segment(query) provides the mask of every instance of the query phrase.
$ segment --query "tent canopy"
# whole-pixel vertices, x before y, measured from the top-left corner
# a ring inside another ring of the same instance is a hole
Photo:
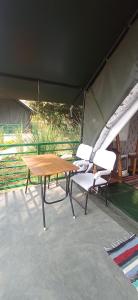
[[[4,0],[0,2],[0,93],[0,97],[30,99],[37,100],[37,96],[38,88],[37,83],[39,79],[40,100],[46,100],[73,103],[81,102],[82,98],[81,96],[82,90],[91,83],[109,55],[122,35],[127,31],[128,27],[135,15],[137,7],[137,0],[124,0],[120,1],[112,0],[89,0],[67,1],[61,0],[57,1],[49,0],[39,1],[27,0],[23,1],[13,0]]]

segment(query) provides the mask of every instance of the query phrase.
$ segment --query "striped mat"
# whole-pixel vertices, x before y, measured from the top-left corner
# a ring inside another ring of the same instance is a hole
[[[112,259],[122,270],[124,274],[132,284],[137,290],[138,292],[138,237],[134,234],[129,234],[129,236],[112,244],[113,245],[109,248],[105,248],[106,252],[110,255]]]

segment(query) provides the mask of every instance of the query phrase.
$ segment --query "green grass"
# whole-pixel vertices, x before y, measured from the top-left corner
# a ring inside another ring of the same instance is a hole
[[[108,187],[107,196],[109,201],[110,201],[116,206],[130,217],[136,221],[138,222],[138,190],[137,190],[133,187],[123,183],[115,183],[117,184],[113,184]]]
[[[80,126],[71,127],[67,122],[66,128],[62,123],[62,117],[61,120],[61,124],[58,126],[56,126],[56,121],[54,124],[46,122],[48,121],[37,117],[31,124],[31,130],[27,136],[23,133],[23,128],[22,124],[17,128],[15,128],[14,132],[14,136],[12,136],[10,140],[6,141],[5,145],[4,144],[4,130],[1,129],[0,134],[0,144],[5,146],[1,147],[0,146],[0,150],[8,149],[8,146],[12,144],[24,144],[27,139],[27,143],[50,143],[52,144],[40,145],[36,146],[36,145],[27,146],[24,151],[24,145],[16,146],[18,149],[18,154],[6,156],[0,161],[0,189],[8,188],[8,186],[15,186],[16,182],[21,178],[23,180],[23,174],[21,174],[20,165],[21,162],[13,162],[14,158],[20,160],[22,156],[22,152],[27,152],[29,154],[35,152],[35,154],[51,153],[55,153],[59,155],[63,155],[65,153],[73,154],[76,153],[77,144],[73,143],[68,144],[69,141],[73,141],[80,140]],[[61,141],[67,142],[67,144],[55,144],[52,142],[63,142]]]

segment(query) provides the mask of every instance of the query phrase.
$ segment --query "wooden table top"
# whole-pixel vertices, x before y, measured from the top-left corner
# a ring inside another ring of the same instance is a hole
[[[54,154],[45,154],[41,155],[34,155],[26,156],[22,157],[23,160],[32,173],[33,175],[40,176],[48,176],[53,175],[59,173],[67,172],[72,171],[77,171],[78,169],[78,167],[77,167],[70,162],[63,159]]]

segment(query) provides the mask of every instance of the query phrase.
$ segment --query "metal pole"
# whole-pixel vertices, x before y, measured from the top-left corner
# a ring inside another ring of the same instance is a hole
[[[81,127],[81,144],[83,141],[83,137],[84,123],[84,116],[85,106],[85,102],[86,92],[84,89],[83,99],[83,103],[82,114]]]
[[[41,194],[42,206],[42,210],[43,222],[43,226],[44,230],[46,230],[46,226],[45,215],[45,201],[46,187],[46,176],[44,176],[44,182],[43,184],[42,175],[41,178]]]

